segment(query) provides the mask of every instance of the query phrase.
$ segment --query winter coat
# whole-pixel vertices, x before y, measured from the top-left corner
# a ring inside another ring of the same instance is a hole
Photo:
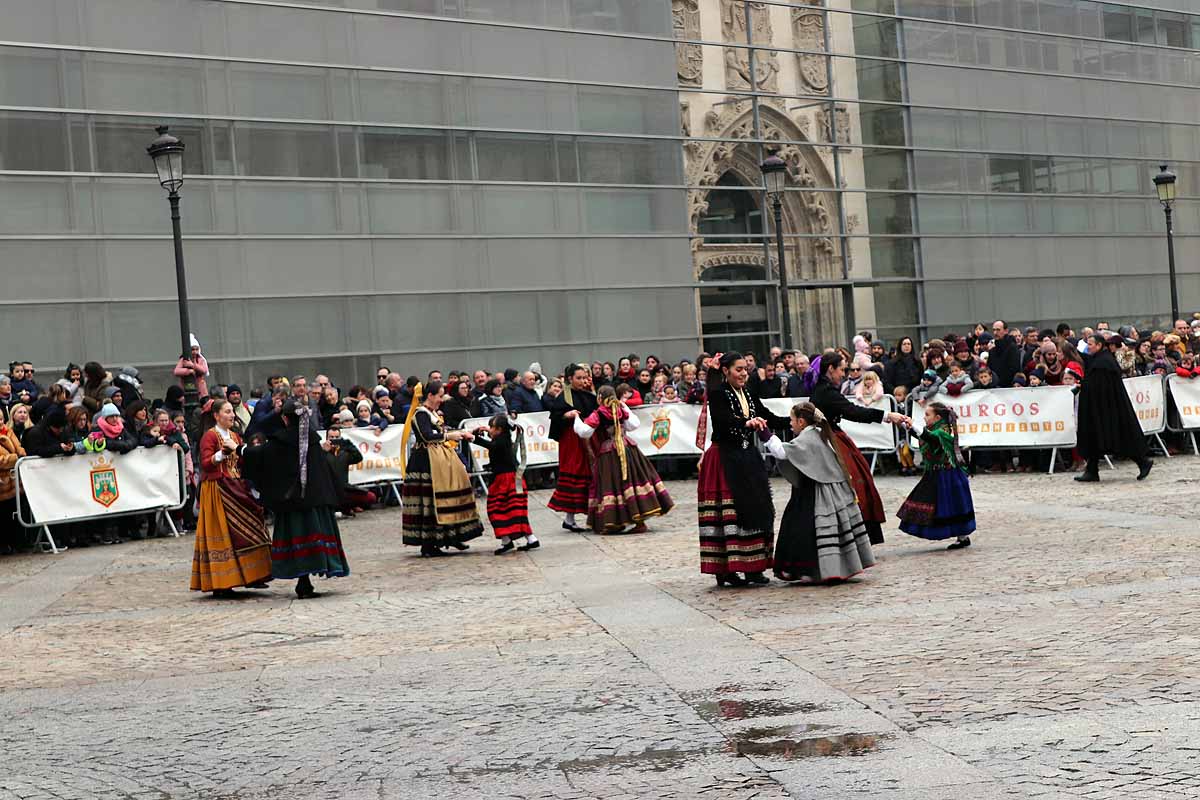
[[[1085,459],[1094,460],[1109,454],[1121,455],[1136,460],[1144,458],[1147,451],[1146,441],[1137,416],[1122,380],[1121,370],[1115,357],[1105,349],[1089,358],[1079,396],[1078,419],[1078,450]]]
[[[91,431],[93,436],[97,435],[105,441],[105,445],[104,449],[109,452],[118,454],[130,452],[139,446],[139,442],[128,426],[125,426],[120,434],[115,437],[108,437],[103,432],[98,425],[92,427]]]
[[[111,376],[107,375],[97,386],[93,387],[85,385],[82,390],[82,405],[87,408],[91,415],[97,414],[107,399],[107,391],[111,385]]]
[[[996,388],[1008,388],[1012,386],[1013,377],[1019,372],[1022,361],[1021,349],[1016,344],[1011,337],[1005,336],[995,340],[993,349],[989,352],[988,365],[993,373]]]
[[[885,389],[891,390],[900,385],[906,386],[911,392],[919,383],[923,369],[920,363],[915,357],[900,355],[887,366],[885,377]]]
[[[45,425],[44,420],[26,431],[22,444],[27,454],[31,456],[36,456],[47,458],[64,455],[61,445],[70,441],[66,430],[57,436]]]
[[[450,397],[443,404],[440,410],[443,416],[447,429],[457,429],[461,427],[462,422],[474,416],[470,402],[459,397]]]
[[[840,430],[840,423],[844,418],[855,422],[870,423],[882,423],[885,416],[884,410],[879,408],[868,408],[857,405],[841,394],[839,390],[827,378],[820,378],[813,389],[810,400],[825,416],[834,430]]]
[[[539,412],[544,410],[541,399],[535,391],[528,389],[523,386],[518,386],[506,395],[506,402],[510,413],[532,413]]]
[[[922,383],[912,390],[910,396],[914,402],[923,403],[937,393],[942,389],[942,383],[940,379],[936,379],[927,387]]]
[[[509,410],[503,396],[499,397],[492,395],[485,395],[479,399],[478,412],[475,416],[480,417],[491,417],[497,414],[507,414]]]
[[[299,419],[293,418],[288,426],[277,425],[262,445],[245,447],[242,454],[242,473],[259,490],[264,505],[276,513],[306,510],[321,507],[337,507],[340,501],[333,470],[321,446],[321,441],[315,430],[310,428],[306,463],[307,467],[307,480],[302,493],[299,464]]]
[[[210,372],[207,362],[203,355],[198,355],[194,358],[180,358],[173,372],[174,375],[180,378],[180,385],[185,386],[187,378],[191,377],[195,382],[197,392],[201,398],[207,397],[208,393],[206,378]]]
[[[17,461],[26,454],[14,431],[7,425],[0,425],[0,502],[11,500],[16,494],[14,475],[14,468]]]
[[[337,494],[344,500],[346,491],[351,488],[348,473],[350,467],[363,462],[363,456],[359,449],[351,444],[339,446],[336,450],[325,453],[326,458],[332,470]]]

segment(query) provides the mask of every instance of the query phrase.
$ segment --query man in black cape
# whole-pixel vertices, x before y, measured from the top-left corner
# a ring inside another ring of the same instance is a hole
[[[1106,339],[1100,334],[1094,334],[1088,338],[1089,352],[1084,379],[1080,390],[1078,412],[1078,450],[1087,462],[1086,470],[1075,479],[1081,482],[1099,482],[1099,460],[1109,454],[1127,457],[1139,466],[1138,480],[1146,479],[1154,463],[1148,458],[1146,440],[1132,403],[1123,385],[1121,371],[1113,352],[1125,345],[1119,335]]]

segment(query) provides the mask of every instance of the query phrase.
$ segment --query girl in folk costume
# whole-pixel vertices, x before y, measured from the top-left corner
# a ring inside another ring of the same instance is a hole
[[[881,423],[885,420],[894,424],[902,424],[909,420],[904,415],[879,408],[867,408],[857,405],[841,394],[839,387],[845,378],[846,362],[841,354],[832,352],[824,354],[816,361],[817,375],[810,399],[827,420],[834,437],[834,442],[855,491],[871,543],[880,544],[884,541],[882,529],[886,516],[867,461],[849,436],[840,429],[839,424],[843,419],[861,423]]]
[[[700,534],[701,573],[715,575],[718,586],[741,586],[770,582],[763,573],[772,566],[774,530],[774,510],[765,466],[758,449],[759,435],[787,425],[786,420],[773,414],[746,390],[748,368],[745,359],[738,352],[715,356],[708,363],[706,402],[697,439],[701,446],[706,416],[711,433],[711,444],[701,458],[697,491]]]
[[[214,403],[215,425],[201,437],[199,449],[200,463],[199,517],[197,522],[190,589],[213,593],[213,597],[230,597],[235,587],[265,588],[272,575],[271,538],[267,531],[262,510],[241,474],[241,458],[237,452],[243,441],[233,429],[236,419],[233,407],[227,401],[219,400]]]
[[[970,535],[977,529],[967,470],[958,445],[957,422],[955,413],[943,404],[934,402],[925,408],[925,427],[919,437],[910,430],[909,434],[919,439],[923,458],[924,475],[899,509],[900,529],[906,533],[924,539],[938,541],[953,538],[957,540],[947,549],[961,549],[971,545]]]
[[[822,413],[812,403],[795,404],[791,412],[791,429],[798,435],[786,444],[773,436],[766,446],[777,460],[782,474],[792,486],[791,497],[784,513],[776,546],[774,569],[776,577],[786,581],[826,581],[845,580],[876,564],[867,531],[844,465],[835,446],[831,427]]]
[[[402,524],[404,545],[420,546],[423,557],[444,556],[442,548],[451,547],[461,551],[469,548],[466,542],[481,535],[483,530],[469,477],[455,450],[457,441],[474,439],[470,432],[446,429],[439,410],[446,397],[442,382],[434,380],[426,386],[416,385],[402,440],[407,444],[410,434],[416,434],[412,450],[402,465],[405,475],[402,491],[403,507]]]
[[[600,406],[585,419],[575,418],[573,422],[574,433],[582,440],[593,440],[597,453],[589,502],[588,523],[596,533],[618,533],[632,524],[631,534],[647,532],[645,520],[668,513],[674,504],[661,479],[648,459],[624,433],[624,429],[635,430],[640,422],[619,399],[611,386],[601,387],[597,397]]]
[[[590,374],[585,366],[571,363],[565,370],[568,385],[560,396],[546,403],[550,416],[549,437],[559,443],[559,464],[557,485],[548,505],[550,509],[565,513],[562,528],[574,532],[582,532],[586,529],[577,524],[575,515],[588,513],[592,476],[592,453],[586,441],[580,439],[574,430],[573,421],[578,418],[585,419],[598,408],[596,397],[589,389]]]
[[[528,500],[523,479],[526,452],[523,432],[519,425],[514,425],[506,414],[498,414],[491,419],[487,428],[478,428],[474,433],[474,443],[489,450],[489,468],[494,476],[488,488],[487,512],[496,536],[502,545],[494,552],[497,556],[516,550],[527,551],[540,547],[540,542],[531,530],[528,517]],[[524,538],[526,542],[517,548],[513,541]]]

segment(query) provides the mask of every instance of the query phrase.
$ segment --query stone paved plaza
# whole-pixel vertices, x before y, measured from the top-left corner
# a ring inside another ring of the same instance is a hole
[[[878,565],[860,580],[832,588],[789,586],[720,591],[697,571],[694,482],[671,484],[679,507],[645,536],[599,537],[562,532],[539,491],[530,502],[545,545],[535,553],[493,557],[490,537],[455,557],[425,561],[399,543],[399,511],[378,511],[343,524],[353,577],[324,584],[324,597],[297,602],[290,582],[227,602],[187,592],[191,538],[0,559],[0,798],[135,798],[149,800],[263,798],[867,798],[887,800],[985,800],[1007,798],[1200,798],[1200,594],[1200,547],[1193,496],[1200,459],[1160,459],[1150,482],[1135,484],[1130,467],[1103,473],[1104,484],[1080,488],[1069,476],[984,476],[973,481],[981,531],[969,550],[953,553],[890,530]],[[895,510],[915,479],[885,478],[878,483],[887,508]],[[775,483],[781,510],[786,487]]]

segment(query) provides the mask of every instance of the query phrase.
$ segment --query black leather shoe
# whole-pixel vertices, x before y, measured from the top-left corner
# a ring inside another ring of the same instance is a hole
[[[766,575],[761,572],[749,572],[745,574],[745,580],[748,584],[761,585],[766,585],[770,583],[770,579]]]
[[[732,587],[744,587],[748,584],[740,576],[735,573],[728,573],[726,574],[719,574],[715,575],[716,582],[719,587],[729,586]]]
[[[464,551],[468,550],[470,546],[467,544],[459,542],[455,542],[450,544],[450,546],[459,551]]]
[[[955,542],[948,546],[947,550],[956,550],[965,548],[971,546],[971,541],[969,537]]]
[[[520,551],[529,551],[540,547],[540,541],[532,541],[520,546],[517,549]]]
[[[562,524],[562,529],[575,533],[581,533],[586,532],[587,529],[580,527],[576,525],[571,525],[564,521]]]
[[[516,549],[513,543],[511,541],[505,543],[500,547],[494,551],[494,554],[498,556],[503,555]]]
[[[1154,465],[1154,461],[1148,458],[1143,460],[1140,466],[1139,473],[1136,480],[1141,481],[1145,479],[1149,474]]]
[[[1074,478],[1075,482],[1099,482],[1100,480],[1098,473],[1088,472],[1084,472]]]

